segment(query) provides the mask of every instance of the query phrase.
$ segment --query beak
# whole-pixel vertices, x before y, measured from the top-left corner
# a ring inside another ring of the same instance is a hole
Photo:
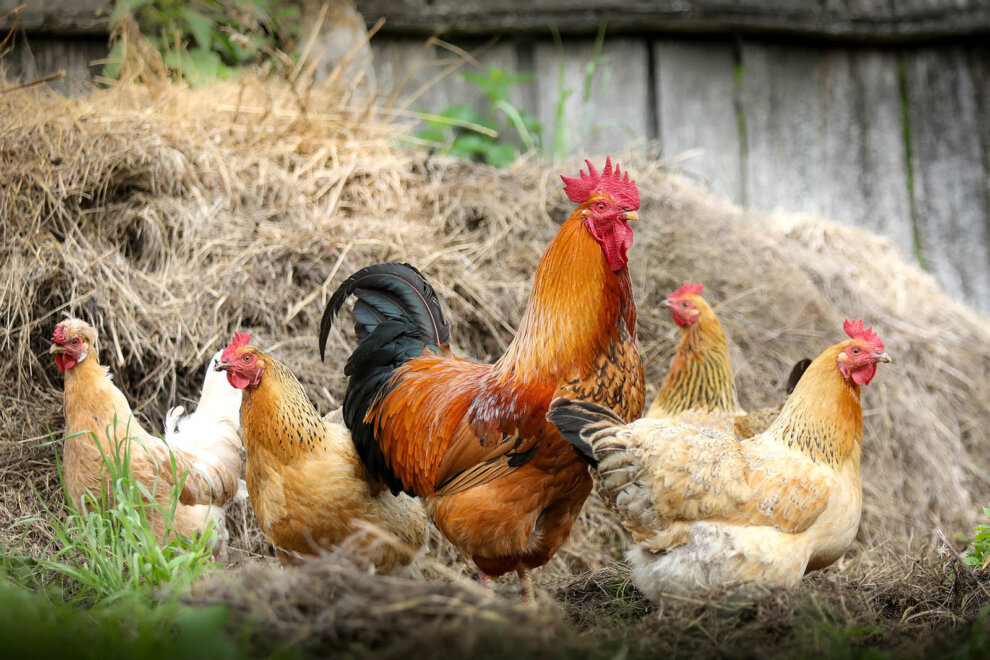
[[[663,307],[673,308],[674,306],[674,302],[669,298],[668,298],[664,300],[659,304]]]
[[[639,219],[637,211],[627,211],[623,213],[623,218],[627,221],[636,221]]]
[[[230,371],[233,365],[230,363],[223,360],[219,360],[214,369],[219,372]]]
[[[892,361],[888,354],[885,352],[882,353],[874,357],[874,363],[881,363],[879,362],[887,363],[891,363]]]
[[[63,353],[67,351],[67,347],[58,344],[53,342],[49,350],[49,354],[58,354]]]

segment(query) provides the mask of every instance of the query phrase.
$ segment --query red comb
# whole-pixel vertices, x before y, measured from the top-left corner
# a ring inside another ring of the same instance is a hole
[[[236,350],[241,347],[248,345],[250,341],[250,334],[246,333],[241,333],[235,332],[232,340],[228,346],[224,350],[221,356],[221,359],[228,362],[233,360]]]
[[[634,181],[629,180],[628,171],[623,176],[618,165],[613,170],[610,157],[607,157],[604,169],[601,173],[597,172],[589,160],[585,161],[588,167],[589,173],[580,170],[580,177],[569,177],[561,175],[564,185],[565,192],[571,201],[580,204],[588,200],[594,192],[601,190],[606,192],[623,208],[629,210],[638,210],[640,202],[639,193]]]
[[[699,283],[685,283],[682,287],[670,294],[669,298],[673,299],[677,299],[685,295],[700,295],[703,290],[703,285]]]
[[[885,349],[883,343],[879,336],[872,330],[872,325],[868,327],[864,328],[864,323],[861,318],[854,322],[846,319],[844,323],[844,329],[851,339],[860,339],[865,341],[870,345],[873,350],[882,352]]]
[[[60,344],[64,344],[66,341],[65,329],[64,324],[60,324],[53,330],[52,341],[55,343]]]

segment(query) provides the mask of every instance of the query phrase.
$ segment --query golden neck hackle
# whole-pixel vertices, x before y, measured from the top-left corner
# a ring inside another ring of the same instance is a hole
[[[837,467],[850,458],[858,465],[863,431],[862,411],[859,386],[843,378],[836,365],[841,347],[836,346],[827,350],[811,364],[788,399],[779,417],[766,432],[788,446],[799,450],[816,462]]]
[[[517,334],[505,353],[495,365],[495,374],[510,380],[515,374],[529,380],[540,380],[552,384],[576,366],[582,371],[589,370],[595,357],[613,341],[620,316],[624,318],[631,334],[635,335],[636,313],[632,298],[631,284],[627,268],[614,273],[608,266],[599,245],[583,225],[580,207],[562,227],[543,255],[535,275],[531,294]]]
[[[66,425],[66,435],[70,436],[84,430],[93,431],[101,445],[107,445],[106,429],[114,423],[114,416],[117,420],[116,435],[120,440],[124,438],[133,416],[127,400],[113,384],[109,374],[109,369],[99,364],[95,350],[90,350],[88,356],[72,368],[64,372],[64,410]],[[71,438],[66,442],[92,442],[91,437],[84,435]]]
[[[261,351],[257,351],[258,360],[265,362],[265,370],[258,387],[244,389],[241,410],[241,421],[245,446],[249,453],[262,449],[286,461],[302,452],[314,450],[322,445],[324,433],[322,420],[297,379],[284,365]]]
[[[696,323],[682,327],[682,335],[669,371],[656,398],[653,408],[660,408],[664,414],[672,416],[689,411],[713,412],[718,411],[732,412],[739,410],[739,406],[724,331],[716,315],[704,301],[698,299],[696,306],[700,314]]]

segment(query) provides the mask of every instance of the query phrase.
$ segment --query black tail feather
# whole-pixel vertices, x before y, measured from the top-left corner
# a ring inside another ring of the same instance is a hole
[[[572,445],[581,457],[594,467],[597,467],[597,460],[594,455],[593,448],[585,438],[588,431],[599,430],[606,427],[624,425],[624,421],[608,408],[594,403],[569,400],[559,397],[551,401],[546,418],[556,426],[562,437]]]
[[[409,264],[386,263],[366,267],[352,274],[333,294],[325,309],[320,325],[319,342],[321,360],[325,359],[325,347],[334,317],[338,314],[345,300],[352,294],[360,301],[355,304],[355,328],[361,342],[384,320],[405,318],[413,321],[424,344],[438,346],[449,344],[450,330],[435,292],[419,271]]]
[[[325,309],[320,328],[319,343],[321,359],[325,357],[325,348],[332,322],[347,298],[352,294],[357,298],[353,311],[358,344],[347,361],[344,371],[349,380],[343,403],[344,420],[360,457],[374,477],[383,481],[394,494],[406,488],[391,468],[375,437],[374,428],[364,420],[368,412],[392,380],[396,369],[409,360],[421,355],[427,347],[439,348],[449,343],[450,332],[435,292],[419,271],[407,264],[380,264],[365,268],[351,275],[334,293]]]
[[[813,361],[809,359],[805,358],[795,363],[788,377],[786,391],[788,395],[792,393],[803,375]]]

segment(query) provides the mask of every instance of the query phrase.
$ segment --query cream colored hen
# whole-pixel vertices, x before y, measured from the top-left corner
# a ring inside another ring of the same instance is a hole
[[[126,397],[113,383],[108,369],[100,365],[96,348],[97,336],[94,328],[82,320],[69,318],[55,328],[50,351],[64,377],[65,438],[63,460],[63,472],[68,493],[76,507],[83,510],[87,492],[98,502],[108,476],[102,455],[112,455],[118,446],[123,450],[129,449],[131,474],[152,494],[159,507],[152,507],[149,519],[160,542],[166,538],[164,511],[169,507],[169,497],[177,476],[184,479],[173,521],[174,531],[190,538],[210,527],[216,526],[219,540],[214,549],[219,553],[223,548],[223,506],[236,492],[243,463],[236,428],[223,421],[218,422],[214,437],[198,446],[170,447],[159,437],[148,433],[134,416]],[[170,467],[174,456],[176,470]]]
[[[547,416],[576,449],[598,468],[600,496],[614,508],[638,545],[627,553],[636,585],[653,601],[665,593],[683,594],[695,589],[751,583],[769,586],[795,586],[806,572],[828,566],[844,554],[856,535],[861,513],[860,448],[862,437],[861,386],[870,383],[878,363],[890,361],[879,337],[861,322],[846,322],[845,328],[851,339],[832,346],[812,362],[770,429],[743,443],[724,431],[699,428],[675,420],[642,419],[625,426],[610,410],[593,404],[556,399]]]

